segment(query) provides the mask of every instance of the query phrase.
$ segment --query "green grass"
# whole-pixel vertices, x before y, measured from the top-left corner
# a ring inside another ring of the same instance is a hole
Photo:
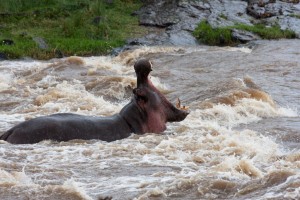
[[[279,26],[275,26],[267,27],[265,25],[261,24],[259,24],[252,26],[247,25],[243,24],[239,24],[232,27],[233,28],[249,31],[254,33],[258,35],[263,39],[274,39],[289,38],[287,39],[295,38],[296,36],[295,32],[290,30],[281,30]]]
[[[146,30],[138,26],[138,18],[130,14],[142,5],[139,0],[114,0],[110,3],[106,0],[10,0],[0,0],[0,42],[4,39],[12,39],[15,44],[10,46],[4,45],[0,45],[0,52],[5,54],[12,59],[28,56],[38,59],[47,59],[55,57],[58,50],[65,55],[78,55],[82,56],[93,55],[101,55],[109,53],[115,47],[122,46],[127,38],[135,37],[143,34]],[[44,39],[50,48],[42,51],[33,40],[34,37],[40,37]]]
[[[300,15],[298,14],[291,14],[288,16],[300,19]]]
[[[194,36],[201,42],[205,44],[212,45],[230,45],[234,44],[234,41],[232,39],[231,34],[231,30],[228,28],[212,28],[210,24],[206,21],[201,21],[198,26],[193,33]]]
[[[239,24],[232,26],[216,28],[212,28],[210,24],[206,21],[201,21],[198,26],[193,33],[194,36],[201,42],[205,44],[212,45],[235,45],[239,43],[239,41],[238,41],[233,38],[232,39],[231,33],[232,29],[237,29],[252,32],[258,35],[263,39],[270,39],[291,38],[295,38],[296,36],[295,32],[294,32],[290,30],[281,30],[279,26],[266,27],[265,25],[260,24],[254,25],[252,26],[243,24]]]

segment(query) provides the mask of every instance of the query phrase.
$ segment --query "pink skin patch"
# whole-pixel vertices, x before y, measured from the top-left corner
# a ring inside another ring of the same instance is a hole
[[[166,123],[164,117],[162,117],[162,113],[155,111],[152,111],[148,112],[148,114],[147,126],[148,130],[146,132],[156,133],[160,133],[166,130]]]
[[[146,123],[142,125],[143,129],[143,132],[160,133],[166,130],[167,114],[172,113],[171,107],[173,106],[153,85],[151,81],[148,78],[147,83],[147,85],[142,85],[139,87],[140,88],[135,90],[136,95],[137,95],[141,98],[137,101],[140,107],[145,113],[146,119],[147,117]]]
[[[160,101],[162,101],[159,95],[151,89],[150,88],[141,86],[140,88],[135,90],[135,93],[139,98],[137,102],[144,113],[146,117],[146,122],[142,125],[143,129],[143,132],[154,133],[160,133],[166,130],[166,117],[164,109],[164,104]]]

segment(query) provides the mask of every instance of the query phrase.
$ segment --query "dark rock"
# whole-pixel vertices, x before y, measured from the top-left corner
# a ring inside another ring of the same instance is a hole
[[[300,1],[299,0],[280,0],[284,2],[298,4]]]
[[[113,4],[115,2],[112,0],[106,0],[104,1],[108,4]]]
[[[63,52],[58,49],[56,49],[55,52],[55,57],[58,58],[63,58],[64,56]]]
[[[101,16],[96,16],[92,21],[93,24],[98,25],[101,21]]]
[[[110,53],[111,56],[117,56],[123,51],[123,47],[119,47],[112,49],[112,51]]]
[[[231,34],[233,38],[243,43],[244,43],[255,40],[262,39],[259,36],[251,32],[242,30],[234,29],[232,29],[232,33]]]
[[[33,40],[34,41],[36,42],[40,49],[41,49],[45,50],[49,48],[47,44],[43,38],[38,37],[34,37]]]
[[[110,53],[111,56],[117,56],[121,53],[128,50],[132,49],[132,46],[125,46],[121,47],[118,47],[113,49]]]
[[[8,46],[13,45],[14,45],[14,41],[10,39],[3,39],[1,43],[3,45],[10,45]]]
[[[112,200],[113,198],[109,196],[104,197],[100,196],[99,195],[98,200]]]
[[[258,19],[264,18],[268,18],[273,16],[288,15],[292,13],[294,9],[293,4],[280,1],[268,0],[260,1],[262,0],[251,0],[253,1],[249,1],[247,9],[248,14]]]
[[[19,36],[24,37],[28,35],[27,32],[23,32],[19,34],[21,35]]]
[[[128,45],[144,45],[138,40],[140,39],[128,39],[127,42]]]
[[[8,58],[6,54],[1,52],[0,53],[0,60],[7,60]]]

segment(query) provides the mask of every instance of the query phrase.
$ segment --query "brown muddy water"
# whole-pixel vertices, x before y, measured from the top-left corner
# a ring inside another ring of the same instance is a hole
[[[12,145],[0,140],[0,200],[29,199],[104,199],[108,197],[115,199],[274,199],[300,199],[300,119],[299,115],[300,89],[300,40],[282,40],[280,41],[261,41],[252,49],[245,48],[215,47],[200,46],[196,48],[184,47],[145,47],[123,53],[117,57],[94,57],[82,58],[74,57],[51,60],[45,62],[28,60],[0,62],[0,134],[19,122],[35,117],[60,112],[70,112],[91,115],[109,116],[117,112],[130,100],[132,89],[136,86],[133,63],[137,58],[144,57],[149,58],[155,64],[151,80],[173,103],[179,97],[184,105],[189,106],[190,114],[183,122],[167,124],[167,130],[162,134],[133,135],[126,139],[109,143],[98,140],[61,142],[45,141],[32,145]]]

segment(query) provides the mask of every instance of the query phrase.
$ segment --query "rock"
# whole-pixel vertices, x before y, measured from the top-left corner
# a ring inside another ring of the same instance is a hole
[[[105,2],[108,4],[113,4],[114,2],[114,0],[106,0]]]
[[[2,45],[6,45],[11,46],[9,45],[14,45],[14,41],[10,39],[3,39],[1,43]]]
[[[126,43],[129,45],[133,45],[131,46],[138,45],[143,45],[143,43],[138,39],[128,39]]]
[[[290,29],[296,32],[297,37],[300,37],[300,22],[299,24],[300,9],[299,0],[212,0],[163,0],[144,0],[145,5],[138,11],[133,14],[139,16],[140,24],[152,28],[157,26],[157,31],[152,31],[146,36],[128,41],[127,45],[197,45],[198,43],[191,34],[202,20],[207,20],[210,25],[214,28],[221,27],[232,26],[236,24],[242,24],[251,25],[259,23],[263,23],[267,26],[278,25],[283,29]],[[232,32],[233,37],[242,42],[246,42],[259,39],[258,36],[247,31],[243,31],[234,29]]]
[[[295,32],[297,38],[300,38],[300,4],[292,5],[294,4],[289,4],[287,8],[286,6],[283,10],[283,11],[282,15],[270,17],[271,18],[264,19],[264,22],[269,25],[279,25],[282,30],[291,30]]]
[[[164,0],[160,1],[156,0],[151,0],[143,8],[135,13],[139,16],[140,24],[148,26],[156,26],[165,28],[163,31],[150,34],[142,38],[140,38],[135,42],[145,45],[197,45],[198,43],[192,35],[192,33],[200,22],[203,20],[207,20],[214,27],[227,26],[231,26],[237,23],[241,23],[251,25],[252,17],[246,14],[247,2],[236,0],[222,0],[222,3],[218,0],[203,1],[185,0],[172,1]]]
[[[143,37],[136,39],[135,40],[131,42],[131,44],[138,45],[144,45],[148,46],[159,45],[170,45],[169,38],[168,34],[165,32],[161,32],[163,33],[151,33]]]
[[[232,33],[231,34],[233,38],[243,43],[244,43],[255,40],[262,39],[259,36],[251,32],[242,30],[234,29],[232,29]]]
[[[184,45],[194,46],[198,44],[197,40],[190,34],[190,32],[183,30],[182,31],[178,31],[170,32],[169,35],[169,41],[171,45],[175,45],[186,46]]]
[[[119,47],[112,49],[112,51],[110,53],[111,56],[117,56],[123,51],[123,47]]]
[[[300,20],[299,18],[291,17],[282,17],[278,19],[277,22],[281,28],[281,29],[286,30],[286,29],[291,30],[295,32],[297,38],[300,38]]]
[[[0,53],[0,60],[7,60],[8,58],[6,54],[1,52]]]
[[[98,25],[101,21],[101,16],[97,16],[93,18],[92,22],[94,25]]]
[[[26,32],[21,32],[20,35],[22,37],[24,37],[28,35],[28,33]]]
[[[36,42],[40,49],[41,49],[45,50],[49,48],[47,44],[43,38],[38,37],[34,37],[33,40],[34,41]]]
[[[157,1],[153,1],[153,4],[149,4],[141,8],[139,12],[137,13],[139,16],[139,22],[141,25],[150,26],[166,27],[174,24],[178,23],[180,19],[178,17],[176,12],[177,6],[175,1],[159,1],[155,0]]]
[[[299,0],[280,0],[284,2],[298,4],[300,1]]]
[[[134,13],[139,16],[139,20],[141,25],[154,27],[152,26],[159,27],[159,30],[152,32],[145,36],[136,40],[135,43],[138,43],[142,45],[197,45],[197,41],[195,39],[192,35],[192,33],[196,27],[199,22],[207,17],[210,13],[210,5],[204,1],[184,0],[173,1],[167,0],[151,0],[145,5],[137,12]]]
[[[63,58],[64,56],[63,52],[58,49],[56,49],[54,53],[55,53],[55,57],[58,58]]]
[[[217,27],[232,26],[238,23],[247,24],[247,25],[251,25],[252,17],[247,15],[246,10],[247,6],[248,6],[247,2],[243,1],[231,0],[223,0],[221,4],[218,0],[212,0],[210,1],[209,1],[211,8],[211,13],[208,18],[207,20],[211,26],[215,28]]]
[[[295,9],[293,5],[293,4],[285,2],[272,0],[263,0],[265,1],[257,0],[251,0],[253,1],[249,1],[247,9],[248,14],[258,19],[264,18],[268,18],[273,16],[288,15],[292,13]]]
[[[126,44],[126,46],[114,48],[110,53],[111,56],[117,56],[121,53],[125,51],[132,50],[133,48],[134,50],[133,45],[127,46]]]

